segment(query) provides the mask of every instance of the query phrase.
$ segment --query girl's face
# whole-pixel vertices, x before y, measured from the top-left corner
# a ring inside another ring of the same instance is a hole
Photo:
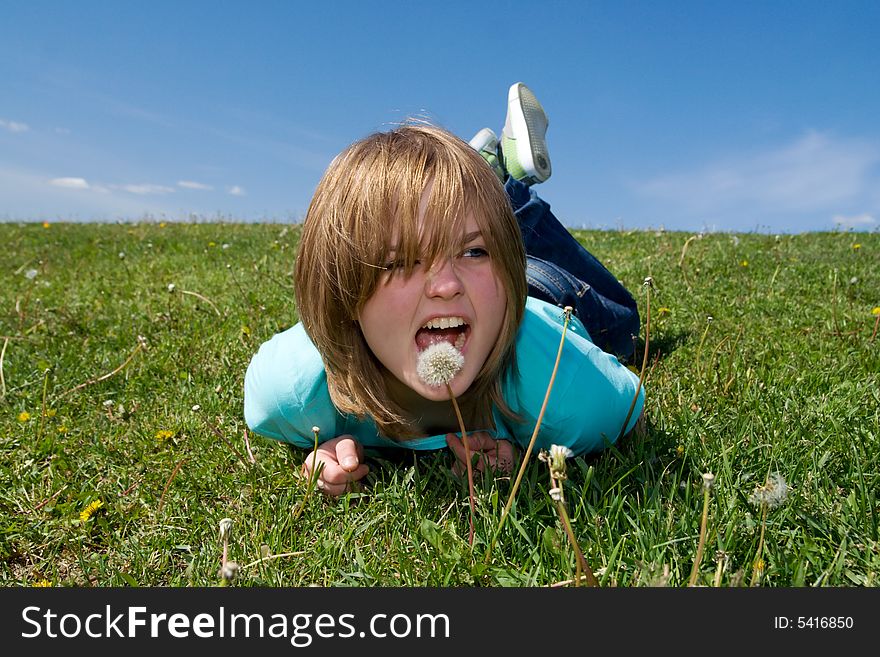
[[[402,269],[393,267],[386,273],[373,294],[366,302],[358,319],[367,345],[390,374],[423,398],[433,401],[449,400],[446,386],[433,387],[422,382],[417,373],[418,355],[433,342],[446,341],[457,347],[464,357],[464,365],[450,383],[456,398],[468,389],[479,373],[498,339],[504,320],[507,301],[502,285],[495,273],[479,227],[474,217],[469,215],[459,251],[453,257],[436,260],[430,270],[418,262],[408,279]],[[421,229],[425,219],[423,210],[418,221]],[[394,263],[395,255],[392,248],[390,259]]]

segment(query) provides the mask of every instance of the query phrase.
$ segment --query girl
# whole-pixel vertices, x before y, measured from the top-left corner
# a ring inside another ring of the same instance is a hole
[[[526,255],[520,228],[506,193],[490,166],[472,147],[446,131],[429,125],[408,125],[358,141],[334,159],[318,186],[305,219],[295,267],[295,289],[301,322],[264,343],[248,367],[245,379],[245,419],[258,434],[306,448],[312,447],[317,426],[321,442],[315,456],[322,469],[318,484],[327,494],[340,495],[369,472],[364,460],[364,446],[430,450],[449,446],[460,460],[465,457],[459,427],[446,386],[430,386],[417,375],[418,355],[434,342],[450,342],[465,360],[449,383],[461,410],[472,450],[481,456],[476,468],[512,469],[515,445],[525,447],[531,437],[554,364],[564,318],[558,306],[527,295]],[[572,317],[536,449],[562,443],[578,453],[597,451],[632,429],[641,413],[644,395],[641,390],[627,426],[622,426],[637,390],[638,378],[612,355],[595,346],[581,321]],[[303,466],[308,473],[314,455],[308,455]]]

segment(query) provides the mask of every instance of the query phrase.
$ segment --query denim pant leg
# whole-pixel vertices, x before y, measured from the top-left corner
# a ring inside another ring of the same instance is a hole
[[[529,294],[561,306],[571,305],[575,313],[584,324],[596,344],[607,351],[623,357],[629,357],[634,353],[633,336],[639,335],[640,323],[637,306],[632,296],[614,276],[591,254],[581,245],[550,211],[550,206],[525,184],[510,177],[504,185],[520,227],[528,259],[527,277],[529,284]]]

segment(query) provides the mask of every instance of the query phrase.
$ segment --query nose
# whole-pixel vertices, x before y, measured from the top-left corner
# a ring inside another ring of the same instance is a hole
[[[448,258],[444,260],[436,262],[426,276],[425,291],[427,296],[445,299],[451,299],[463,292],[463,284],[456,271],[453,261]]]

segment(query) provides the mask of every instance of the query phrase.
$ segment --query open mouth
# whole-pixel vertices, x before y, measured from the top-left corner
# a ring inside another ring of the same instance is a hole
[[[470,332],[470,327],[462,317],[451,316],[431,319],[416,332],[415,340],[419,353],[434,343],[447,342],[461,351]]]

